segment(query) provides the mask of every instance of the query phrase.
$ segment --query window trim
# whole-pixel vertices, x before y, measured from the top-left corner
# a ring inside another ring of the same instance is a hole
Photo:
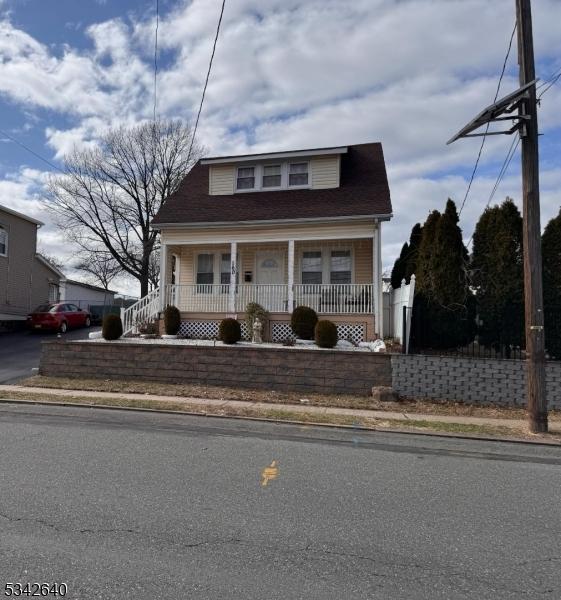
[[[250,193],[268,191],[288,190],[299,189],[308,189],[312,188],[311,179],[311,160],[289,160],[287,161],[281,161],[257,163],[244,165],[236,165],[234,181],[234,193]],[[307,164],[308,183],[300,185],[289,185],[290,167],[291,164]],[[264,168],[268,166],[280,166],[281,174],[281,182],[280,186],[268,187],[263,187]],[[254,188],[238,189],[237,184],[239,178],[238,176],[239,170],[246,168],[254,168]]]
[[[231,253],[229,250],[201,250],[194,253],[193,270],[193,286],[217,286],[217,288],[224,286],[229,286],[229,284],[221,284],[222,262],[222,255]],[[212,284],[197,284],[198,264],[198,257],[201,255],[213,255],[213,280]],[[240,261],[240,253],[238,250],[237,257],[237,261],[236,286],[239,285]]]
[[[303,256],[304,252],[321,252],[322,256],[322,286],[337,285],[350,285],[348,284],[330,284],[331,274],[331,251],[347,251],[350,253],[351,265],[351,284],[355,284],[355,263],[354,246],[351,244],[339,246],[327,245],[312,246],[299,249],[298,257],[298,268],[297,279],[300,285],[321,285],[319,284],[302,284],[302,270]]]
[[[237,166],[236,170],[235,185],[235,191],[238,193],[243,193],[257,190],[258,189],[257,185],[259,180],[258,173],[259,172],[258,165],[245,165],[241,166]],[[254,186],[251,188],[238,188],[239,172],[240,169],[246,169],[249,168],[253,168],[253,172]]]
[[[287,189],[305,189],[311,187],[311,181],[310,160],[299,160],[297,161],[287,161],[287,177],[286,181]],[[290,182],[290,166],[294,164],[307,164],[307,184],[291,185]]]
[[[0,225],[0,233],[4,233],[4,243],[5,249],[4,253],[0,252],[0,257],[8,257],[9,249],[9,235],[7,227],[6,227],[1,224]]]
[[[260,165],[260,189],[265,191],[269,191],[283,189],[286,179],[286,172],[285,163],[279,162],[281,163],[272,163],[264,164]],[[280,185],[276,186],[264,186],[265,168],[268,167],[272,167],[276,166],[280,167]]]

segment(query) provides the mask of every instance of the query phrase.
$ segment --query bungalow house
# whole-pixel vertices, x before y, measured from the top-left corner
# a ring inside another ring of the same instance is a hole
[[[290,314],[295,306],[306,305],[337,324],[340,337],[369,341],[383,331],[382,306],[381,233],[383,223],[393,216],[382,147],[378,142],[348,146],[246,155],[212,157],[199,160],[176,191],[162,206],[151,225],[161,233],[161,286],[128,310],[125,315],[125,331],[132,330],[135,320],[149,318],[169,304],[177,305],[182,314],[182,332],[193,337],[216,335],[220,319],[233,316],[243,321],[248,302],[257,302],[271,312],[268,336],[274,341],[282,341],[290,335]]]

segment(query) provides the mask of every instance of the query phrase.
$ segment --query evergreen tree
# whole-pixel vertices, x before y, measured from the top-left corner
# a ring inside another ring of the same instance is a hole
[[[434,287],[431,266],[434,249],[434,242],[437,226],[441,216],[440,211],[434,210],[429,215],[422,229],[422,235],[417,254],[416,266],[417,270],[416,277],[416,290],[420,293],[424,293],[429,298]]]
[[[401,252],[399,256],[396,260],[393,267],[391,274],[391,285],[393,289],[399,288],[404,277],[407,258],[409,253],[409,246],[406,241],[402,247]]]
[[[561,210],[558,216],[550,220],[545,229],[542,238],[543,276],[544,311],[545,321],[545,343],[548,353],[557,359],[561,358]]]
[[[408,253],[404,269],[404,276],[406,283],[410,282],[411,275],[416,274],[419,247],[422,239],[422,228],[420,223],[416,223],[412,229],[410,236]]]
[[[503,344],[523,345],[524,341],[523,270],[522,239],[522,218],[518,209],[512,200],[508,198],[500,205],[486,209],[477,223],[473,239],[473,250],[471,262],[472,283],[476,291],[478,309],[480,342],[488,346]]]
[[[412,330],[415,346],[443,349],[464,345],[473,339],[474,331],[474,308],[473,295],[470,290],[466,271],[467,251],[463,243],[461,230],[458,225],[459,220],[455,204],[450,198],[442,215],[437,211],[431,212],[422,230],[422,235],[417,258],[417,292],[414,305]]]

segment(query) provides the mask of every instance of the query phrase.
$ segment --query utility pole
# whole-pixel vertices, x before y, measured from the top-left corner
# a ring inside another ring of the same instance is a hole
[[[537,433],[548,432],[548,418],[545,373],[545,352],[541,241],[540,212],[538,134],[536,89],[534,84],[527,90],[527,95],[520,103],[519,113],[522,117],[520,121],[523,205],[524,284],[527,387],[527,407],[530,431]],[[520,68],[520,85],[523,86],[535,80],[535,72],[533,42],[531,8],[531,0],[515,0],[517,13],[518,47],[518,60]]]

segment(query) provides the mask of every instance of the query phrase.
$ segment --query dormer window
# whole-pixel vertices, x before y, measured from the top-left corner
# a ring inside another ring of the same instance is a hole
[[[253,190],[255,187],[255,167],[242,167],[238,168],[237,173],[237,177],[236,190]]]
[[[281,164],[275,165],[266,165],[263,167],[263,171],[262,188],[266,188],[281,187]]]
[[[308,162],[299,162],[297,163],[289,163],[289,186],[308,186]]]

